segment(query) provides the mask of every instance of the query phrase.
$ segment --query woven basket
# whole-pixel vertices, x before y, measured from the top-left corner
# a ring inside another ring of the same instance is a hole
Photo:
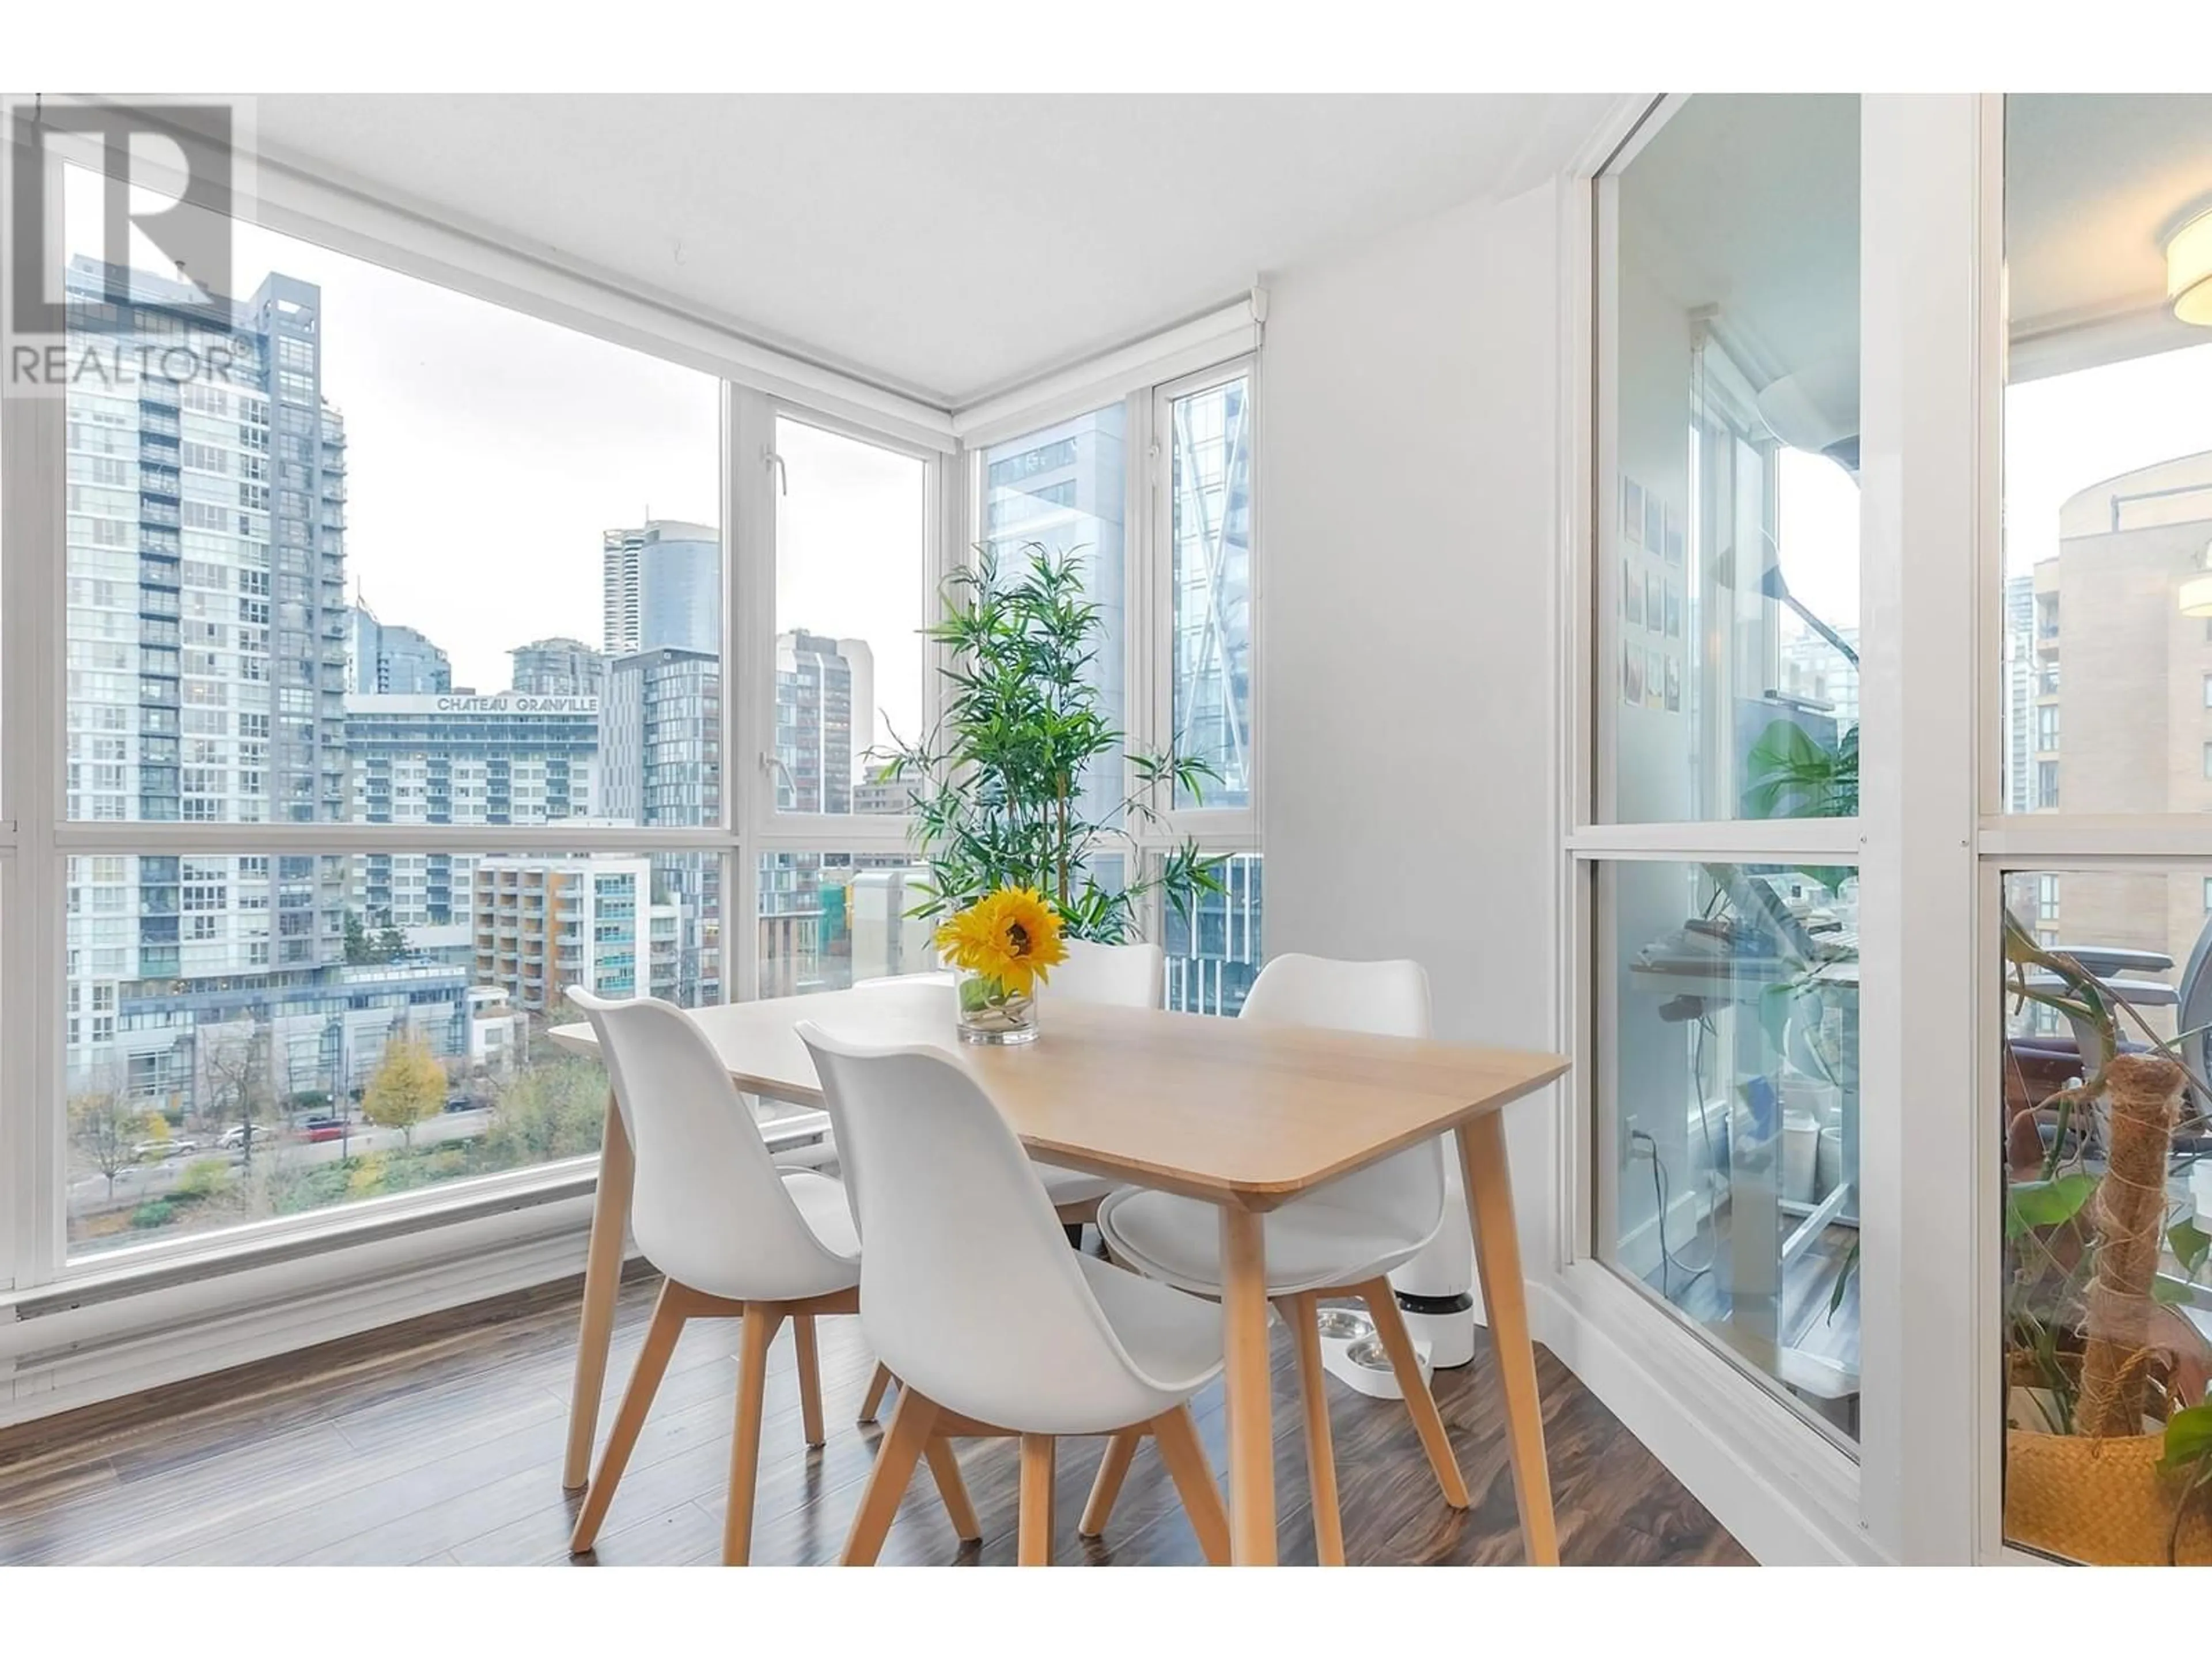
[[[2202,1492],[2192,1498],[2177,1535],[2173,1532],[2175,1509],[2185,1482],[2179,1477],[2161,1475],[2157,1468],[2164,1446],[2160,1434],[2100,1438],[2058,1436],[2014,1427],[2008,1430],[2003,1528],[2008,1541],[2069,1559],[2099,1565],[2212,1565],[2212,1505]]]

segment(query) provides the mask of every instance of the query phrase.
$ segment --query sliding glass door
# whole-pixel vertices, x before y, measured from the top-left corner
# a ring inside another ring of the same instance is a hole
[[[1828,1434],[1854,1438],[1859,1405],[1858,513],[1858,101],[1855,97],[1698,97],[1673,101],[1599,183],[1600,407],[1594,681],[1596,824],[1578,841],[1595,891],[1597,1249],[1613,1268]]]

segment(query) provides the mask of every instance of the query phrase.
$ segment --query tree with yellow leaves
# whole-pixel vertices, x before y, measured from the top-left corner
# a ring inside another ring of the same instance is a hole
[[[383,1057],[364,1094],[363,1110],[368,1121],[379,1127],[400,1128],[410,1151],[413,1127],[441,1111],[447,1089],[446,1073],[424,1037],[412,1031],[396,1032],[388,1039]]]

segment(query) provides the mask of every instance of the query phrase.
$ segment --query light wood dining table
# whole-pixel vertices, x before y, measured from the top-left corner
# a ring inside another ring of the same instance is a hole
[[[695,1014],[739,1090],[797,1104],[820,1104],[822,1089],[795,1023],[808,1018],[848,1041],[878,1045],[929,1044],[953,1057],[976,1078],[1032,1154],[1121,1182],[1180,1194],[1217,1205],[1220,1219],[1231,1556],[1237,1564],[1273,1564],[1277,1550],[1263,1216],[1328,1182],[1428,1138],[1455,1129],[1480,1285],[1503,1401],[1525,1560],[1556,1565],[1557,1541],[1501,1109],[1565,1073],[1569,1063],[1559,1055],[1167,1012],[1041,1000],[1042,1035],[1020,1047],[965,1045],[956,1037],[951,990],[940,981],[890,981],[848,990],[713,1006]],[[611,1096],[588,1254],[563,1481],[571,1490],[586,1485],[609,1353],[632,1188],[632,1152]],[[597,1056],[591,1025],[557,1026],[550,1039],[566,1051]]]

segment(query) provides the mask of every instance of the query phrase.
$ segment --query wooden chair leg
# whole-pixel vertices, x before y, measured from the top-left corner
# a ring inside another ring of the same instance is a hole
[[[1120,1431],[1110,1437],[1079,1524],[1079,1534],[1087,1537],[1102,1536],[1142,1437],[1142,1429],[1131,1428]]]
[[[909,1389],[902,1388],[890,1425],[878,1449],[874,1468],[854,1516],[839,1564],[845,1565],[871,1565],[876,1561],[894,1516],[916,1465],[929,1443],[939,1408]]]
[[[1470,1507],[1469,1494],[1432,1394],[1421,1373],[1413,1345],[1388,1280],[1377,1279],[1357,1288],[1355,1292],[1364,1301],[1389,1359],[1415,1426],[1448,1504],[1461,1510]]]
[[[569,1546],[572,1554],[591,1550],[687,1318],[680,1310],[683,1291],[672,1283],[665,1281],[655,1304],[638,1359],[574,1528]]]
[[[956,1534],[963,1542],[978,1542],[982,1538],[982,1531],[963,1479],[954,1447],[947,1437],[933,1435],[927,1443],[923,1452]]]
[[[1024,1434],[1020,1440],[1019,1504],[1018,1529],[1018,1565],[1024,1566],[1048,1566],[1052,1559],[1054,1453],[1055,1443],[1052,1436]]]
[[[773,1304],[747,1303],[742,1319],[741,1358],[724,1540],[724,1564],[742,1566],[749,1562],[758,1468],[759,1441],[769,1348],[784,1316]]]
[[[1321,1565],[1344,1565],[1346,1557],[1322,1356],[1317,1326],[1318,1296],[1309,1291],[1282,1298],[1276,1305],[1295,1340],[1304,1410],[1305,1440],[1318,1561]]]
[[[876,1421],[881,1404],[893,1379],[888,1367],[878,1361],[856,1420],[862,1425]]]
[[[814,1316],[809,1313],[793,1316],[795,1356],[801,1399],[805,1442],[810,1447],[820,1447],[826,1443],[823,1416],[822,1400]]]
[[[1231,1538],[1228,1512],[1197,1435],[1189,1409],[1187,1404],[1152,1420],[1150,1425],[1163,1461],[1175,1483],[1208,1565],[1228,1565],[1231,1560]]]

